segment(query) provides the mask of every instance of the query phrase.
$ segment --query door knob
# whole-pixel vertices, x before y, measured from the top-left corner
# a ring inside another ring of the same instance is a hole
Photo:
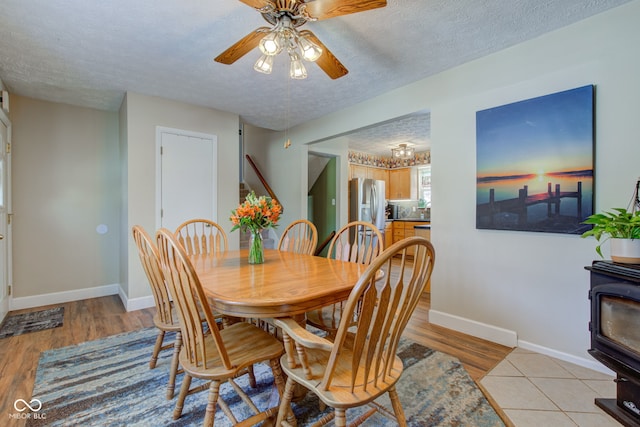
[[[4,235],[0,234],[0,240],[4,239]]]

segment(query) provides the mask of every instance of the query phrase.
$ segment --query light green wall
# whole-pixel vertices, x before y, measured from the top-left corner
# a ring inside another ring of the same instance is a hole
[[[333,231],[337,231],[335,205],[332,205],[331,201],[336,199],[336,169],[337,165],[336,158],[331,158],[318,178],[308,193],[313,197],[313,218],[308,218],[313,222],[317,229],[318,233],[318,245]],[[321,255],[326,255],[326,250]]]

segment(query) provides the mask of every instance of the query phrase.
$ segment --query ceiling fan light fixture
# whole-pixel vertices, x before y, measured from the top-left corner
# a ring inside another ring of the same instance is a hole
[[[393,148],[391,149],[392,153],[392,157],[396,159],[409,159],[413,157],[415,151],[413,147],[408,147],[407,144],[399,144],[397,148]]]
[[[302,55],[303,59],[310,62],[314,62],[319,59],[323,52],[321,48],[317,45],[309,40],[307,37],[299,35],[297,39]]]
[[[259,43],[259,48],[261,52],[265,55],[272,56],[276,55],[282,51],[282,45],[279,41],[279,34],[274,31],[268,33],[265,37],[263,37]]]
[[[271,74],[273,67],[273,60],[274,56],[270,55],[263,54],[256,62],[254,65],[254,70],[266,74]]]
[[[344,66],[311,30],[297,30],[308,22],[333,18],[385,7],[388,0],[239,0],[243,3],[254,8],[271,27],[261,26],[239,40],[215,58],[216,62],[228,65],[232,64],[258,46],[264,55],[274,56],[283,51],[289,52],[295,50],[306,61],[313,62],[317,61],[318,66],[329,78],[334,79],[340,78],[348,74],[348,70]],[[290,73],[292,78],[306,78],[306,70],[297,63],[292,63]],[[270,67],[260,65],[255,67],[258,71],[262,72]]]
[[[290,63],[290,77],[293,79],[305,79],[307,76],[306,68],[304,66],[298,54],[294,52],[289,52],[291,62]]]

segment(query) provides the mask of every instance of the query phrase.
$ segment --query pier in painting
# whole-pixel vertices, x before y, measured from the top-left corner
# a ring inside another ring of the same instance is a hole
[[[488,194],[488,201],[484,203],[478,203],[476,209],[477,224],[478,228],[506,229],[518,229],[536,231],[552,231],[547,228],[567,227],[568,223],[573,223],[574,227],[570,227],[564,232],[577,233],[583,228],[580,224],[585,216],[583,209],[583,196],[582,181],[577,181],[575,191],[562,191],[560,184],[547,183],[547,191],[535,194],[529,194],[529,186],[525,185],[519,189],[517,197],[500,200],[496,200],[496,192],[494,188],[490,188]],[[572,207],[575,206],[575,215],[568,216],[566,210],[562,215],[560,207],[562,199],[573,199]],[[535,218],[530,218],[529,207],[542,204],[547,205],[545,218],[539,217],[545,213],[537,209]]]

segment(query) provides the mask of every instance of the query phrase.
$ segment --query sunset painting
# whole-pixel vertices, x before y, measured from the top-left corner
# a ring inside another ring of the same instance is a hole
[[[491,229],[580,234],[590,228],[581,223],[593,212],[594,142],[594,87],[590,85],[476,112],[477,156],[476,229]]]

